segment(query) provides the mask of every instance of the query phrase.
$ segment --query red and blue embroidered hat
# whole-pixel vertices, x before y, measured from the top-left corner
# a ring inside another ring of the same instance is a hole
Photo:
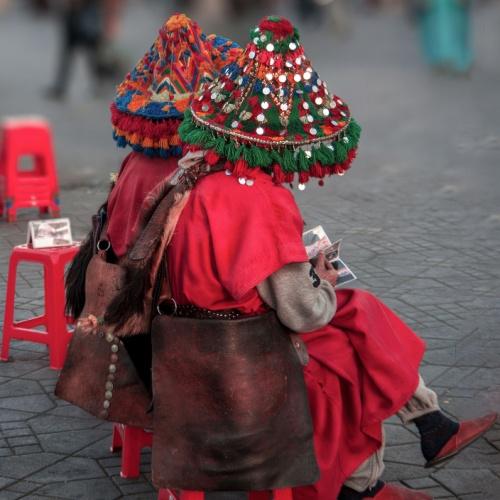
[[[342,175],[350,166],[356,154],[361,128],[352,117],[348,105],[339,97],[329,92],[327,85],[313,68],[300,43],[298,31],[287,19],[267,16],[251,33],[251,41],[240,58],[225,69],[214,82],[205,85],[201,93],[193,101],[179,130],[181,140],[194,148],[208,149],[206,159],[211,165],[225,158],[229,169],[239,178],[252,178],[252,169],[259,168],[272,175],[276,183],[291,182],[297,177],[301,190],[310,177],[322,178],[334,174]]]
[[[181,13],[169,18],[162,27],[154,44],[117,88],[117,95],[111,106],[111,113],[114,137],[118,145],[122,147],[129,145],[135,150],[153,156],[167,157],[171,155],[180,155],[182,151],[181,144],[178,134],[178,127],[193,96],[203,84],[213,81],[223,67],[235,60],[242,52],[238,45],[228,39],[215,35],[204,36],[198,24]]]

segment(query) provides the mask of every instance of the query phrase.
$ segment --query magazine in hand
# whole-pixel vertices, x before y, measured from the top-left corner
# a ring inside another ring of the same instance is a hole
[[[322,226],[317,226],[303,233],[303,240],[309,259],[313,259],[321,252],[325,253],[325,258],[329,261],[338,272],[338,276],[336,286],[339,286],[348,283],[357,279],[355,275],[347,265],[340,257],[340,249],[342,240],[338,240],[332,243]]]

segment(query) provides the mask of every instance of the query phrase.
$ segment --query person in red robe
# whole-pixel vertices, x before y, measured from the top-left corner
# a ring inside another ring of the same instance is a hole
[[[355,156],[361,130],[344,101],[329,92],[302,49],[297,31],[285,18],[267,17],[255,29],[242,57],[230,66],[194,100],[178,132],[190,151],[180,163],[181,169],[200,162],[215,166],[225,163],[225,169],[202,177],[195,185],[180,216],[167,250],[168,275],[175,303],[212,311],[238,310],[242,315],[257,315],[273,308],[283,325],[300,334],[311,358],[304,370],[314,429],[314,443],[321,476],[316,484],[294,488],[294,500],[429,499],[428,494],[385,483],[380,478],[383,471],[383,421],[397,413],[405,423],[414,423],[420,432],[422,451],[428,467],[449,459],[487,431],[496,422],[496,413],[465,422],[454,422],[440,410],[436,394],[426,386],[418,371],[425,351],[425,343],[376,296],[361,289],[334,289],[337,273],[322,255],[312,268],[302,242],[303,219],[291,192],[282,185],[296,181],[302,190],[310,179],[345,173]]]
[[[294,488],[295,500],[428,499],[426,494],[382,482],[383,460],[383,420],[397,413],[405,423],[414,422],[421,435],[421,448],[428,467],[449,459],[487,431],[496,420],[496,413],[466,422],[454,422],[440,411],[436,394],[426,386],[418,371],[425,350],[423,341],[382,302],[367,291],[334,288],[338,274],[322,255],[312,268],[302,242],[303,219],[290,191],[282,185],[296,181],[302,190],[310,179],[345,173],[354,159],[361,131],[344,100],[329,93],[327,86],[313,69],[302,48],[297,31],[286,19],[266,17],[252,33],[252,40],[242,56],[232,61],[211,84],[214,74],[207,70],[227,45],[214,37],[210,57],[198,50],[207,40],[181,15],[170,19],[152,48],[119,88],[119,96],[112,108],[115,137],[119,145],[131,145],[136,152],[126,159],[108,201],[107,235],[119,263],[142,228],[138,213],[148,212],[147,203],[166,204],[154,198],[164,186],[186,179],[185,191],[177,192],[162,232],[160,248],[152,248],[147,262],[161,262],[165,247],[171,295],[177,311],[198,311],[209,317],[228,310],[228,316],[253,316],[273,310],[283,325],[300,335],[311,357],[304,371],[314,430],[314,445],[321,476],[317,483]],[[145,331],[126,327],[132,311],[146,308],[116,300],[121,307],[109,308],[102,320],[104,327],[122,324],[106,332],[120,337],[146,384],[149,378],[151,347],[135,344],[148,338]],[[187,76],[211,75],[190,105],[194,91],[175,95]],[[170,72],[171,51],[184,42],[188,44],[179,56],[185,77],[171,85],[179,71]],[[154,113],[185,106],[184,123],[169,122]],[[180,154],[183,142],[189,152],[179,163],[168,159]],[[158,268],[140,269],[150,273],[148,283],[156,282]],[[146,116],[133,114],[145,109]]]
[[[107,202],[108,220],[108,235],[114,252],[119,259],[125,255],[136,234],[138,214],[146,196],[154,187],[173,173],[182,154],[182,146],[178,133],[178,128],[183,118],[183,114],[193,97],[204,83],[212,81],[222,68],[232,62],[241,54],[241,50],[234,42],[217,35],[204,35],[198,24],[183,14],[174,14],[163,24],[152,46],[117,88],[117,94],[110,108],[114,139],[119,147],[129,146],[134,150],[124,160]]]
[[[113,180],[114,185],[107,200],[107,236],[113,253],[118,261],[124,257],[137,236],[141,209],[148,194],[159,184],[168,180],[177,168],[183,147],[177,132],[185,110],[202,85],[213,80],[220,70],[235,60],[241,53],[241,49],[233,41],[217,35],[205,35],[197,23],[183,14],[175,14],[165,21],[151,47],[117,88],[116,96],[110,108],[114,139],[119,147],[131,147],[133,151],[126,156],[118,173]],[[150,388],[151,349],[148,336],[141,335],[123,340],[143,382]]]

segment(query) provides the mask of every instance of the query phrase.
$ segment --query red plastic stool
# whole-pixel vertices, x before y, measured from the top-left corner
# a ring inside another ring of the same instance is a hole
[[[15,221],[18,208],[38,207],[41,214],[50,211],[54,217],[59,216],[58,184],[51,129],[49,123],[39,118],[11,118],[6,120],[1,124],[2,140],[0,152],[0,218],[5,210],[9,222]],[[24,156],[34,157],[34,169],[29,171],[19,171],[18,166],[19,159]]]
[[[286,488],[284,489],[278,489],[269,491],[249,492],[249,500],[292,500],[292,488]],[[196,491],[184,491],[180,493],[180,497],[167,488],[159,490],[158,500],[205,500],[205,493]]]
[[[65,304],[65,294],[64,279],[65,265],[71,261],[78,251],[79,245],[64,247],[44,249],[34,249],[21,244],[13,248],[10,258],[6,298],[2,348],[0,359],[8,362],[9,355],[10,341],[14,339],[29,341],[48,345],[49,350],[50,368],[55,369],[62,369],[70,336],[67,326],[73,320],[65,316],[64,310]],[[41,263],[44,267],[45,310],[43,315],[17,322],[14,321],[17,266],[22,261]],[[34,328],[44,325],[47,331],[41,331]]]
[[[153,433],[145,430],[141,428],[115,423],[113,427],[113,434],[112,438],[111,451],[115,452],[122,449],[121,467],[120,476],[123,478],[137,478],[140,474],[140,462],[142,449],[152,446]]]

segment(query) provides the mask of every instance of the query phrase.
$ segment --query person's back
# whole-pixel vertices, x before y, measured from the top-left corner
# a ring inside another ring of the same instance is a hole
[[[258,170],[252,185],[240,184],[236,178],[223,172],[212,173],[200,181],[193,190],[180,218],[168,250],[167,258],[169,273],[174,299],[180,304],[192,304],[209,310],[237,309],[246,314],[262,313],[265,307],[255,287],[276,271],[287,264],[307,261],[307,257],[301,238],[303,223],[300,213],[291,193],[284,187],[274,184],[270,176]]]

